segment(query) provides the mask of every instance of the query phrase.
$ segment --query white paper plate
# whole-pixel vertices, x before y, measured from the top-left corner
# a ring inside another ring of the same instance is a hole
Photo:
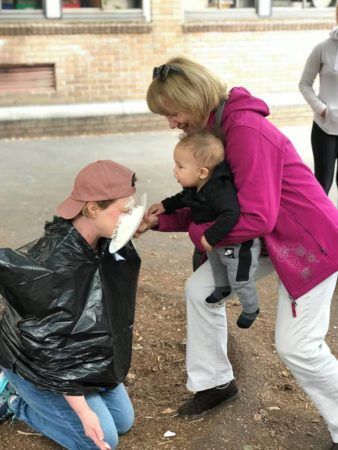
[[[111,240],[109,247],[109,252],[114,253],[121,249],[132,238],[141,222],[144,215],[146,209],[147,195],[144,193],[141,198],[141,205],[134,207],[130,214],[125,214],[121,220],[120,226],[118,225],[117,233]]]

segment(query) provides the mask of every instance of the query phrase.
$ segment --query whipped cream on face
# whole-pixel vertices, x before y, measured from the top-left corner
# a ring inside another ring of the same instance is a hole
[[[132,197],[130,203],[128,203],[127,208],[131,208],[129,212],[121,214],[118,221],[111,238],[109,249],[110,253],[114,253],[120,249],[132,238],[141,222],[145,212],[146,206],[146,194],[143,194],[141,200],[141,205],[134,206],[135,203]]]
[[[126,219],[126,216],[128,216],[132,215],[133,209],[134,209],[135,201],[133,197],[131,197],[125,207],[125,209],[129,211],[121,214],[117,222],[112,234],[111,239],[115,239],[119,232],[120,234],[124,232],[123,229],[126,229],[128,223],[128,219]],[[119,231],[120,227],[122,229]]]

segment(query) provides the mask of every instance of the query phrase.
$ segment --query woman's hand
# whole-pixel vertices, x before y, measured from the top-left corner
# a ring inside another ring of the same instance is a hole
[[[165,212],[165,208],[164,208],[162,203],[156,203],[152,205],[148,208],[147,215],[148,216],[155,214],[156,216]]]
[[[104,441],[104,435],[98,418],[94,411],[89,408],[84,414],[79,414],[79,417],[82,423],[84,430],[86,436],[91,439],[100,450],[107,450],[112,448]]]
[[[65,395],[64,397],[70,406],[78,416],[82,423],[84,430],[86,436],[91,439],[100,450],[107,450],[112,448],[104,441],[104,435],[100,423],[98,416],[95,413],[89,406],[84,396],[71,396]]]
[[[207,251],[212,251],[212,246],[209,244],[204,236],[205,235],[203,235],[200,242],[201,242],[202,247]]]

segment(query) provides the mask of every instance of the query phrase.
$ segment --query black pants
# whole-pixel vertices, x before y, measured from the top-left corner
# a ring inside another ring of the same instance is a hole
[[[314,159],[315,176],[326,192],[328,194],[332,185],[334,175],[335,165],[338,158],[338,135],[330,135],[326,133],[314,122],[313,123],[311,138],[312,148]],[[336,171],[336,183],[338,187],[338,168]]]

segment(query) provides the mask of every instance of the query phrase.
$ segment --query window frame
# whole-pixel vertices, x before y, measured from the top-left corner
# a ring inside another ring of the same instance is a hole
[[[62,8],[61,18],[52,20],[69,20],[73,21],[100,20],[108,20],[125,22],[126,21],[135,21],[151,22],[151,0],[142,0],[142,8],[135,8],[116,10],[106,10],[102,8]],[[46,9],[45,7],[36,10],[28,9],[16,10],[2,9],[2,0],[0,0],[0,21],[19,21],[40,20],[48,20],[45,13]],[[57,0],[44,0],[45,5],[46,4],[54,2]]]
[[[185,10],[183,11],[185,23],[194,22],[206,23],[207,22],[220,22],[228,20],[247,19],[259,19],[256,8],[252,7],[243,7],[238,8],[234,7],[235,8],[215,9],[209,10],[209,8],[194,10]],[[332,20],[334,23],[335,11],[335,7],[331,6],[321,9],[313,7],[309,8],[297,7],[287,7],[273,6],[272,4],[272,13],[269,19],[284,19],[291,22],[294,20],[311,20],[315,21],[322,20]]]

